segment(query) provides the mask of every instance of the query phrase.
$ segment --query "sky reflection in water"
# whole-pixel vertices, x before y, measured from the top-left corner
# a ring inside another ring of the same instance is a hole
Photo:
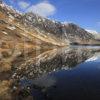
[[[36,97],[36,100],[73,100],[86,100],[84,99],[93,100],[100,100],[100,48],[90,48],[86,47],[80,48],[82,49],[75,47],[71,47],[73,48],[73,52],[70,50],[72,50],[71,48],[68,52],[62,51],[64,52],[59,54],[61,55],[55,57],[55,59],[59,58],[60,57],[63,59],[61,63],[63,64],[61,65],[65,67],[58,70],[56,70],[56,69],[49,72],[48,70],[46,74],[41,75],[38,77],[32,80],[32,94],[35,99]],[[47,65],[51,63],[51,67],[54,59],[52,58],[42,65],[44,65],[48,64]],[[54,64],[54,66],[58,65],[57,63],[62,59],[56,61],[58,62]],[[35,89],[34,86],[37,86],[38,88],[39,89]],[[75,59],[78,57],[79,61]],[[65,66],[68,66],[66,69]],[[49,69],[48,67],[46,70]],[[75,67],[73,66],[74,64],[75,66]],[[72,61],[74,60],[75,62]],[[85,48],[85,50],[83,49]],[[67,56],[66,54],[67,52]],[[70,60],[70,64],[69,62]],[[44,66],[40,66],[42,67]],[[70,55],[72,56],[69,56]]]

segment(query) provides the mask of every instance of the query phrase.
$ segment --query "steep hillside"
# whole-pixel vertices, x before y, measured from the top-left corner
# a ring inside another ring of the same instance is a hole
[[[13,31],[15,31],[15,34],[18,30],[18,34],[23,36],[24,37],[25,37],[30,40],[33,40],[34,42],[34,38],[42,42],[50,43],[50,44],[59,46],[66,45],[60,41],[59,42],[59,38],[58,40],[54,35],[40,34],[39,33],[38,29],[34,27],[33,29],[27,28],[30,26],[26,27],[25,28],[24,23],[21,23],[23,19],[22,20],[23,15],[19,13],[15,10],[3,3],[3,5],[1,2],[0,7],[0,16],[2,26],[4,21],[5,24],[9,24],[7,30],[8,28],[14,35]],[[4,27],[7,27],[7,26],[4,25]]]
[[[56,36],[58,38],[62,41],[66,43],[69,43],[67,42],[74,44],[72,43],[83,44],[95,44],[95,40],[94,35],[91,34],[78,26],[72,23],[64,24],[60,22],[50,20],[46,18],[44,18],[38,15],[31,13],[27,13],[23,15],[22,19],[22,23],[26,26],[30,26],[30,28],[34,28],[34,27],[38,28],[41,33],[46,34],[50,34]]]
[[[5,21],[5,23],[9,23],[11,28],[13,26],[13,31],[15,31],[15,32],[19,30],[18,34],[22,35],[22,36],[27,38],[29,40],[34,41],[34,38],[38,40],[39,43],[43,42],[51,45],[62,46],[68,45],[71,44],[95,44],[99,41],[96,41],[94,35],[91,34],[85,30],[76,25],[72,23],[64,24],[63,23],[52,20],[50,20],[46,18],[40,16],[36,14],[30,13],[32,12],[28,13],[22,14],[15,10],[3,3],[1,3],[0,6],[0,17],[1,21]],[[14,29],[15,28],[17,30],[14,30]],[[10,27],[10,31],[11,29]],[[1,23],[2,25],[2,22]],[[21,32],[22,31],[24,32]],[[36,40],[35,41],[36,43]]]

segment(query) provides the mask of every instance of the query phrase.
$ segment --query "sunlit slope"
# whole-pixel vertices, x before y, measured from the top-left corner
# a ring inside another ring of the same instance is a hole
[[[61,46],[68,45],[64,43],[58,39],[53,35],[44,34],[37,29],[36,28],[32,29],[31,29],[27,27],[25,27],[25,24],[24,26],[22,22],[21,24],[21,19],[19,19],[23,16],[22,15],[18,13],[6,5],[5,4],[1,4],[0,9],[0,13],[1,25],[2,23],[1,28],[1,30],[5,29],[3,33],[12,33],[13,35],[17,35],[16,34],[26,39],[28,39],[33,42],[39,42],[37,43],[43,42],[54,45]],[[10,35],[11,37],[11,34],[7,34]]]

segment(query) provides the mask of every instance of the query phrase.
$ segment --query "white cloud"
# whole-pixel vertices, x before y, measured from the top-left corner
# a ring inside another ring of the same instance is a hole
[[[20,8],[26,10],[24,9],[28,8],[30,4],[26,2],[23,1],[19,1],[18,4]]]
[[[54,14],[56,10],[55,6],[48,2],[49,1],[43,1],[45,2],[41,2],[35,5],[33,5],[27,9],[27,12],[32,12],[38,14],[42,16],[47,17]]]

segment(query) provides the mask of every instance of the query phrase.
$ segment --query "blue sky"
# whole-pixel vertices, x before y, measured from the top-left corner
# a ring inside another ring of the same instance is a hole
[[[22,12],[28,12],[33,11],[31,12],[37,13],[45,17],[46,17],[60,21],[65,22],[72,22],[79,25],[84,28],[90,30],[94,30],[98,32],[100,32],[100,0],[4,0],[6,3],[12,6],[16,9]]]

